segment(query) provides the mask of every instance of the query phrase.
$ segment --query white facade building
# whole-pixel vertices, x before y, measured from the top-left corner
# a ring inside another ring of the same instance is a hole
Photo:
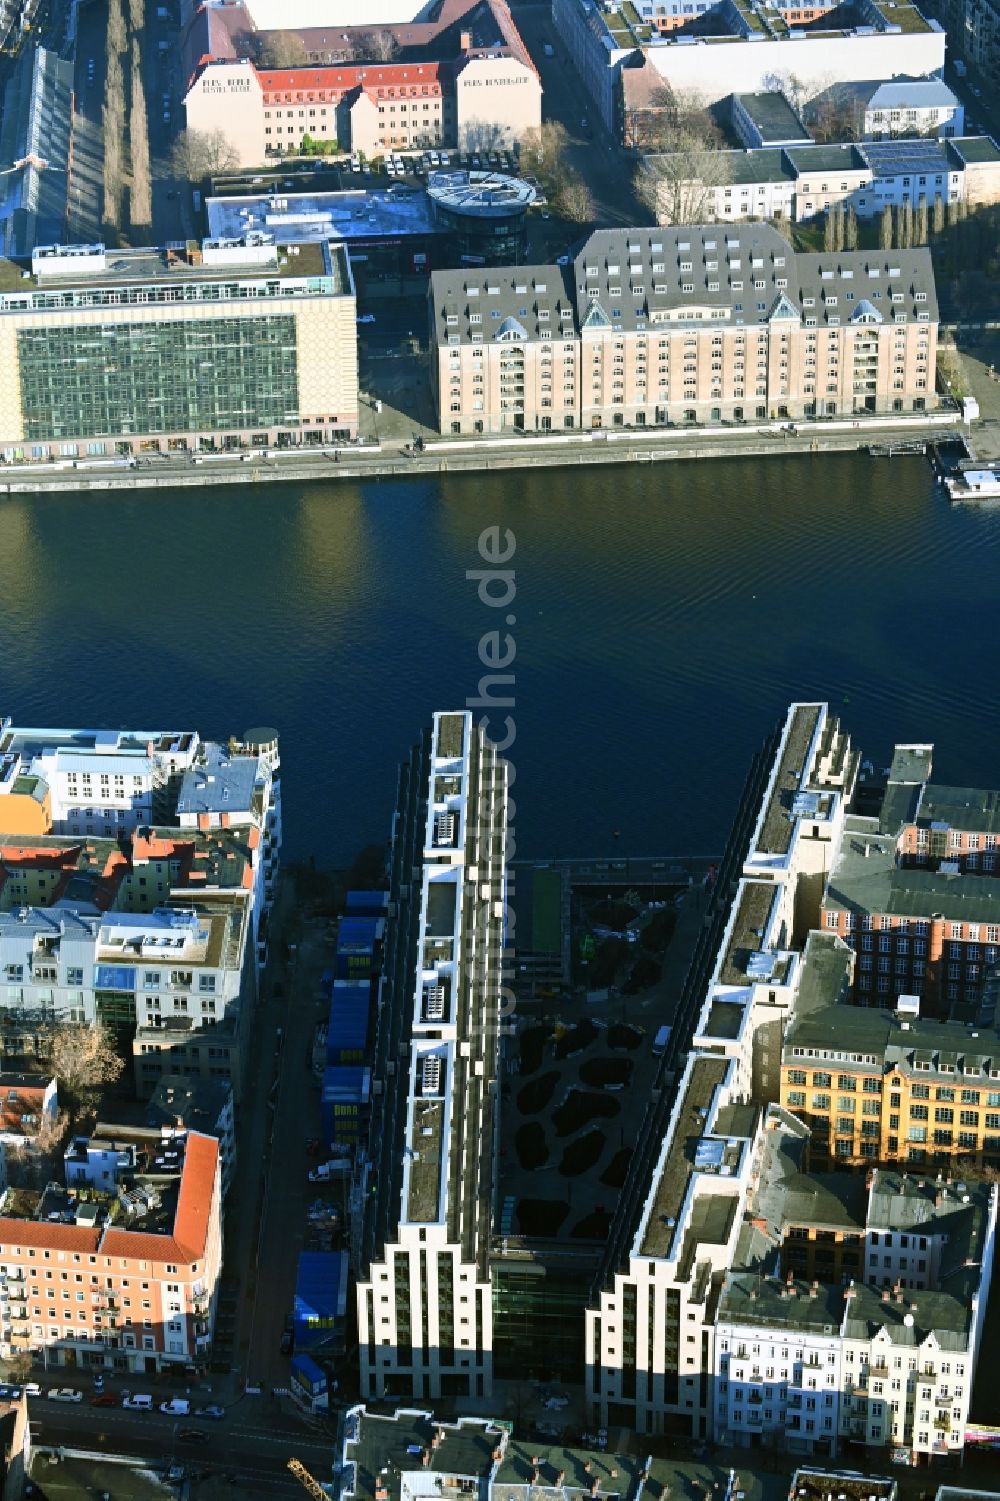
[[[939,138],[960,137],[965,134],[965,112],[962,103],[940,78],[918,78],[914,79],[896,79],[880,84],[865,102],[863,129],[866,138],[877,139],[906,135],[934,135]]]
[[[394,833],[385,973],[378,1011],[370,1137],[361,1177],[363,1217],[357,1290],[362,1393],[373,1397],[406,1389],[419,1398],[449,1395],[489,1396],[492,1386],[492,1305],[488,1253],[492,1221],[506,868],[507,767],[467,713],[435,714],[432,731],[402,770]]]

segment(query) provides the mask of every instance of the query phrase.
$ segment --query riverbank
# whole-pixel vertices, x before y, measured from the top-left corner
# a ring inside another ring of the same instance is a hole
[[[361,450],[348,448],[317,453],[300,450],[221,456],[152,459],[135,468],[88,467],[86,460],[39,465],[10,466],[0,471],[0,493],[67,492],[84,493],[322,480],[361,480],[426,473],[492,472],[537,467],[559,468],[720,458],[759,458],[777,454],[838,453],[932,442],[962,427],[955,410],[887,418],[767,424],[753,427],[602,431],[587,433],[431,440],[418,451],[408,444],[376,444]]]

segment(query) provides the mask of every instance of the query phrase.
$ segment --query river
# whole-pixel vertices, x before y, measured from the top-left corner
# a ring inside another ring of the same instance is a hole
[[[516,641],[514,701],[517,847],[521,854],[713,852],[723,843],[751,753],[793,697],[828,697],[867,754],[885,760],[895,740],[934,740],[940,780],[997,785],[1000,511],[949,508],[923,459],[812,456],[382,481],[77,496],[37,494],[0,500],[0,712],[22,723],[195,727],[217,737],[263,721],[281,729],[287,855],[337,864],[389,830],[397,763],[433,709],[462,707],[484,670],[476,651],[482,634],[502,625]],[[513,530],[516,597],[505,611],[484,606],[466,572],[481,566],[476,538],[492,524]]]

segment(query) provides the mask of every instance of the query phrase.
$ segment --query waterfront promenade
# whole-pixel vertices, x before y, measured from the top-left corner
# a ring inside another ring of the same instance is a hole
[[[408,439],[396,438],[337,449],[303,449],[152,458],[124,467],[110,467],[107,460],[60,460],[34,464],[11,464],[0,467],[0,494],[45,491],[94,492],[264,483],[291,480],[369,479],[384,476],[495,471],[538,467],[563,468],[733,457],[757,458],[798,453],[838,453],[935,441],[963,429],[958,411],[951,410],[859,420],[845,419],[723,427],[611,430],[571,434],[529,434],[504,438],[423,439],[419,448]]]

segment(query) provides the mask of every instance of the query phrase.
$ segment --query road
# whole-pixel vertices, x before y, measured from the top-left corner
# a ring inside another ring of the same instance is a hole
[[[28,1399],[34,1446],[73,1448],[132,1456],[160,1464],[177,1462],[232,1479],[234,1489],[257,1495],[266,1484],[266,1494],[302,1495],[297,1483],[286,1471],[287,1459],[295,1455],[320,1479],[329,1479],[333,1455],[333,1440],[284,1418],[261,1399],[244,1397],[221,1423],[185,1418],[177,1420],[158,1413],[148,1414],[56,1404],[43,1399]],[[177,1430],[187,1426],[208,1432],[205,1441],[182,1440]]]
[[[636,163],[604,130],[552,22],[550,6],[542,4],[514,3],[514,19],[541,76],[543,88],[543,116],[564,124],[570,139],[568,157],[570,165],[577,169],[590,187],[596,206],[596,221],[604,225],[649,223],[651,217],[638,203],[631,187]],[[554,47],[555,57],[547,58],[542,50],[546,42]]]

